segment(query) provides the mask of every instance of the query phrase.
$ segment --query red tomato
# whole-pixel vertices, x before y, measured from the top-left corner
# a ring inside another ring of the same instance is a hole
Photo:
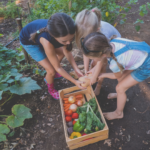
[[[65,112],[66,117],[67,116],[71,116],[73,113],[73,111],[71,110],[69,110]]]
[[[73,123],[73,125],[77,122],[74,120]]]
[[[66,116],[65,120],[66,118],[66,122],[69,122],[73,119],[69,116]]]
[[[78,119],[79,116],[78,113],[73,113],[72,116],[73,119]]]

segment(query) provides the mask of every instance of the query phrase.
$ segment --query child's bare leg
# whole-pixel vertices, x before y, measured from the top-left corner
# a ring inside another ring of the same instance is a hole
[[[106,119],[110,120],[123,118],[123,109],[124,109],[127,97],[125,92],[131,87],[140,82],[137,82],[130,74],[121,81],[119,83],[116,88],[117,94],[117,109],[113,112],[103,113]]]
[[[124,72],[121,78],[118,79],[118,83],[122,81],[126,76],[130,74],[133,70],[128,70],[124,71]],[[118,98],[117,97],[117,93],[111,93],[109,94],[108,94],[107,98],[110,99]]]

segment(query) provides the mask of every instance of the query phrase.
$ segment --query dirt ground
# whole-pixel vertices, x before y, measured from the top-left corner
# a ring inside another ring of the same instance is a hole
[[[63,126],[61,114],[59,101],[54,101],[47,91],[47,88],[42,78],[37,78],[37,83],[41,86],[42,90],[35,91],[31,94],[27,94],[23,96],[18,96],[12,100],[3,107],[4,111],[3,114],[10,114],[10,109],[15,103],[24,104],[31,109],[31,113],[33,114],[33,118],[29,120],[26,120],[24,126],[18,129],[14,137],[9,139],[10,143],[19,143],[17,147],[14,150],[68,150],[68,148],[65,139]],[[109,141],[102,141],[77,149],[78,150],[92,150],[90,149],[99,150],[150,150],[150,84],[150,78],[145,81],[129,89],[127,92],[128,101],[127,102],[124,111],[124,118],[119,120],[107,121],[109,129]],[[142,18],[144,20],[144,24],[141,25],[141,30],[137,33],[132,23],[139,17],[137,13],[129,15],[127,20],[127,24],[123,25],[118,24],[116,28],[117,28],[123,37],[139,41],[145,41],[150,45],[150,11],[147,16]],[[116,106],[116,99],[110,100],[107,99],[107,95],[111,92],[115,92],[116,80],[105,79],[103,83],[102,88],[100,94],[97,98],[101,107],[103,112],[111,111],[115,110]],[[8,37],[9,33],[14,32],[14,28],[16,31],[16,24],[14,20],[9,19],[4,22],[0,24],[0,33],[4,34],[4,37],[0,39],[0,43],[4,45],[10,41]],[[73,84],[65,79],[61,79],[54,82],[57,90],[73,86]],[[131,13],[137,11],[138,6],[147,2],[146,0],[140,0],[136,6],[132,7]],[[62,62],[65,64],[64,68],[68,73],[72,69],[70,65],[67,61]],[[19,47],[19,41],[17,40],[10,45],[9,48]],[[83,64],[82,59],[76,63],[79,64]],[[29,72],[23,73],[30,76],[32,74]],[[107,71],[111,71],[108,68]],[[0,149],[2,149],[1,144]]]

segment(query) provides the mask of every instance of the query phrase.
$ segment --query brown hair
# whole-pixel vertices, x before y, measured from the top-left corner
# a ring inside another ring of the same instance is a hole
[[[75,34],[75,24],[71,17],[64,13],[56,13],[52,15],[48,21],[47,26],[45,28],[41,28],[40,30],[35,32],[30,35],[30,40],[32,40],[35,44],[37,36],[43,32],[47,32],[52,36],[55,38],[62,37],[63,37],[69,34]],[[67,50],[70,51],[72,50],[72,43],[69,45],[67,45]]]
[[[111,56],[113,60],[115,60],[121,72],[122,73],[124,69],[122,65],[119,63],[118,62],[113,52],[112,51],[112,47],[110,43],[104,34],[98,32],[94,32],[90,34],[84,38],[83,43],[81,39],[82,50],[83,52],[86,56],[100,57],[104,54],[110,54],[110,56]]]
[[[81,49],[80,40],[80,39],[85,37],[89,34],[93,32],[96,32],[100,26],[101,17],[101,13],[99,9],[97,8],[92,8],[94,9],[90,10],[85,9],[78,13],[76,17],[75,24],[76,22],[76,43],[79,49],[80,47]]]

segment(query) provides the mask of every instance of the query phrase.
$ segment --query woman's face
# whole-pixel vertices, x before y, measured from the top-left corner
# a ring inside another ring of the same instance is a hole
[[[74,40],[75,36],[75,34],[68,34],[67,36],[63,37],[55,38],[58,42],[64,45],[68,45]]]

